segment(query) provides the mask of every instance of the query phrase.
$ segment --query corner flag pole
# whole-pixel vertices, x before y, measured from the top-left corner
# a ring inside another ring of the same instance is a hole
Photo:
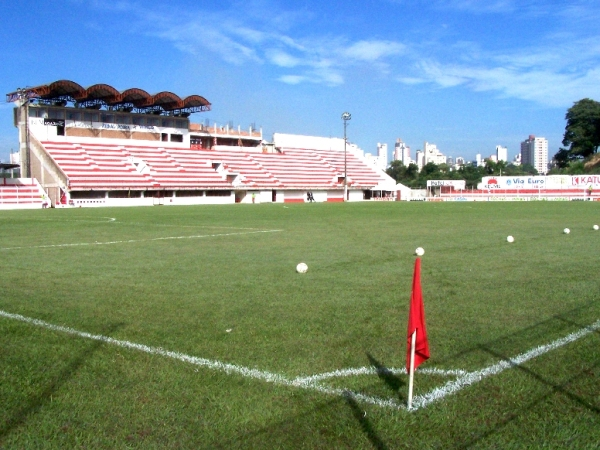
[[[408,403],[407,407],[409,411],[412,407],[413,388],[414,374],[415,353],[416,337],[416,330],[412,333],[411,340],[410,362],[409,381]]]
[[[430,357],[425,322],[425,316],[420,278],[421,266],[421,262],[420,258],[416,258],[415,263],[415,269],[413,277],[413,286],[411,296],[407,334],[406,336],[407,342],[406,369],[409,376],[408,410],[412,409],[412,401],[414,374],[415,370],[419,365]]]

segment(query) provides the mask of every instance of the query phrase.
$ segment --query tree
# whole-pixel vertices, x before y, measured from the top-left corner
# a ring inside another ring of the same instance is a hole
[[[467,188],[476,188],[478,183],[481,182],[483,176],[487,175],[484,167],[479,167],[469,164],[461,166],[458,172],[461,178],[465,180]]]
[[[438,165],[432,162],[428,162],[421,170],[420,174],[423,178],[428,179],[439,179],[440,175],[440,171],[439,170]]]
[[[537,170],[533,165],[529,164],[523,164],[521,167],[523,174],[528,175],[537,175],[539,174]]]
[[[492,160],[488,159],[485,162],[484,167],[485,173],[488,175],[493,175],[496,171],[496,167],[497,163]]]
[[[572,161],[585,158],[597,152],[600,145],[600,103],[588,98],[585,98],[575,103],[567,112],[565,118],[567,122],[562,143],[566,148],[561,148],[554,158],[560,167],[566,167]]]
[[[559,169],[563,169],[568,168],[572,161],[576,161],[578,159],[576,156],[572,155],[570,151],[564,148],[560,148],[558,152],[554,156],[554,160],[556,164]]]
[[[387,174],[393,178],[398,182],[401,182],[405,177],[407,169],[404,165],[402,161],[398,160],[393,160],[390,164],[389,168],[386,171]]]
[[[417,187],[418,185],[419,170],[417,165],[412,163],[406,167],[402,162],[398,160],[391,161],[390,167],[386,171],[387,174],[393,178],[398,182],[403,184],[409,187]]]

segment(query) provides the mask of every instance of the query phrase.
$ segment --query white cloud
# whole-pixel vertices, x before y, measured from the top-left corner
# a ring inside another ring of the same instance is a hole
[[[284,82],[282,83],[290,84],[294,85],[302,83],[309,80],[305,77],[300,75],[284,75],[279,78],[279,81]]]
[[[452,64],[443,64],[429,61],[420,63],[420,72],[424,79],[443,88],[455,87],[461,85],[473,90],[481,92],[489,91],[496,92],[502,97],[509,97],[532,101],[549,106],[556,107],[570,106],[574,100],[590,96],[600,96],[600,69],[595,69],[582,73],[569,73],[540,68],[530,68],[526,70],[513,67],[487,67],[483,65],[477,67]],[[403,83],[410,84],[416,82],[408,76],[397,80]]]
[[[512,12],[518,7],[523,7],[527,0],[421,0],[420,3],[432,8],[440,10],[454,10],[478,14],[495,13],[503,13]],[[391,3],[398,4],[413,4],[418,2],[415,0],[387,0]]]
[[[196,55],[200,54],[205,50],[209,50],[228,62],[237,65],[247,62],[261,62],[261,59],[253,47],[244,43],[234,39],[222,31],[215,28],[204,27],[192,22],[185,24],[175,24],[171,27],[166,22],[162,24],[162,30],[152,33],[159,37],[171,41],[178,48],[183,51]]]
[[[280,12],[252,25],[240,24],[239,16],[226,11],[203,11],[182,15],[174,8],[162,11],[148,10],[134,3],[124,1],[119,4],[118,10],[131,12],[139,21],[133,28],[171,42],[178,50],[197,56],[208,52],[230,64],[241,65],[248,63],[268,64],[273,70],[300,69],[297,74],[280,74],[276,78],[287,84],[318,83],[333,86],[344,83],[344,72],[357,64],[370,63],[371,70],[385,74],[389,69],[389,60],[403,53],[406,48],[404,44],[390,40],[365,39],[354,42],[338,37],[311,35],[299,36],[282,32],[282,29],[291,29],[294,21],[305,20],[303,15],[286,12]]]
[[[400,76],[395,79],[401,83],[409,85],[415,85],[425,83],[429,80],[427,80],[423,78],[413,77],[406,77]]]
[[[363,40],[352,44],[342,51],[344,55],[357,60],[374,62],[388,56],[398,55],[404,53],[406,46],[400,43],[391,41],[371,40],[369,41]]]
[[[281,50],[276,49],[274,50],[267,50],[266,53],[268,58],[271,62],[277,66],[281,67],[292,68],[297,66],[301,64],[301,61],[297,58]]]
[[[227,10],[194,11],[184,15],[174,7],[167,11],[151,12],[135,3],[120,1],[111,6],[97,6],[133,14],[139,22],[132,27],[166,40],[183,52],[198,55],[208,52],[230,64],[263,64],[271,77],[287,84],[313,83],[334,86],[342,85],[351,73],[391,79],[407,85],[430,83],[442,88],[463,88],[481,92],[488,91],[504,97],[512,97],[553,106],[570,105],[577,98],[599,96],[600,79],[597,67],[600,54],[600,41],[596,33],[581,37],[578,30],[567,26],[549,28],[545,34],[530,40],[528,46],[502,47],[502,40],[489,44],[477,41],[473,34],[469,41],[460,34],[444,34],[438,38],[411,42],[362,36],[354,41],[344,34],[330,35],[316,32],[306,26],[306,15],[295,12],[277,11],[270,15],[260,15],[261,20],[240,21],[239,15]],[[433,0],[431,8],[459,11],[470,14],[523,12],[530,17],[537,14],[550,14],[561,18],[577,16],[598,17],[597,9],[590,9],[591,3],[581,0],[538,13],[537,0],[528,0],[518,3],[514,0]]]
[[[516,6],[514,1],[510,0],[447,0],[445,1],[439,1],[435,4],[442,7],[449,8],[476,13],[505,13],[514,11]]]
[[[422,61],[419,65],[419,73],[423,75],[427,79],[443,87],[454,87],[466,83],[470,78],[462,72],[467,72],[451,66],[447,66],[431,61]]]

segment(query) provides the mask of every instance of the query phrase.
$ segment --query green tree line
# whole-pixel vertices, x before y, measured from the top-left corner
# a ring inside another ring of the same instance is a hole
[[[398,182],[414,189],[421,188],[425,188],[428,180],[465,180],[467,188],[476,188],[484,176],[504,176],[537,175],[537,171],[532,165],[520,165],[508,164],[503,161],[495,162],[491,160],[486,160],[484,165],[476,167],[471,164],[462,165],[459,169],[454,169],[445,164],[428,163],[419,171],[418,166],[413,163],[406,166],[399,160],[394,160],[385,172]]]

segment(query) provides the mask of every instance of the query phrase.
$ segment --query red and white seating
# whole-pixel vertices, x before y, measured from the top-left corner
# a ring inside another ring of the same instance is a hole
[[[70,190],[90,189],[231,189],[235,187],[259,189],[330,189],[340,188],[344,171],[344,156],[342,152],[305,149],[285,149],[277,153],[261,153],[246,151],[241,148],[237,151],[189,149],[180,147],[54,142],[47,141],[42,143],[47,152],[67,177]],[[383,180],[383,176],[352,153],[347,153],[346,160],[349,187],[369,189]]]
[[[0,209],[29,209],[42,208],[43,204],[48,201],[42,188],[34,179],[12,178],[2,178],[0,181]]]

